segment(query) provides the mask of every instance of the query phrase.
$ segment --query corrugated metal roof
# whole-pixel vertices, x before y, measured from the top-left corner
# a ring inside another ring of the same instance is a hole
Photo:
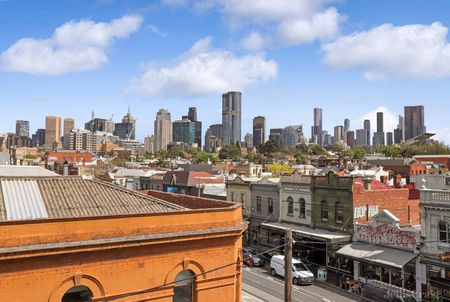
[[[0,176],[13,177],[31,177],[40,176],[44,177],[51,176],[59,176],[59,175],[51,171],[38,166],[21,166],[7,165],[1,166],[0,164]]]
[[[8,220],[13,210],[24,202],[29,206],[29,211],[34,210],[37,214],[41,208],[35,208],[38,199],[37,194],[41,197],[47,216],[29,216],[27,211],[23,210],[28,215],[14,216],[20,219],[88,217],[133,214],[158,213],[183,210],[187,208],[146,195],[97,180],[87,180],[80,177],[12,177],[4,178],[0,177],[1,188],[0,197],[0,220]],[[34,183],[35,185],[24,186],[23,183]],[[16,189],[12,193],[11,188]]]
[[[11,181],[2,181],[1,184],[6,220],[24,220],[31,219],[48,218],[48,215],[37,182],[33,180],[15,180]]]

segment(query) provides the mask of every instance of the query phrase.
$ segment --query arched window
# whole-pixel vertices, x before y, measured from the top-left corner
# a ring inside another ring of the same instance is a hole
[[[293,207],[294,201],[292,197],[288,197],[287,200],[288,206],[288,210],[287,215],[292,217],[294,209],[293,211],[294,205]]]
[[[176,286],[174,290],[173,302],[193,302],[194,300],[193,295],[195,274],[190,270],[184,270],[179,273],[175,278]]]
[[[439,241],[441,243],[450,243],[449,229],[449,225],[447,222],[441,221],[438,223]]]
[[[327,201],[323,200],[322,202],[321,200],[321,217],[322,221],[328,221],[328,205]]]
[[[304,199],[302,198],[300,198],[299,201],[299,217],[301,218],[305,218],[306,214],[306,203]]]
[[[61,302],[85,302],[89,301],[93,298],[93,294],[91,290],[88,287],[84,286],[76,286],[71,288],[66,292],[62,298]]]
[[[344,208],[342,203],[340,202],[336,202],[335,205],[335,222],[338,223],[343,223],[344,219]]]

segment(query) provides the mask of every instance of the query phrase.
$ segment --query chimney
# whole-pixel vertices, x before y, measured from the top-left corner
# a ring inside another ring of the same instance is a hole
[[[366,191],[370,191],[371,189],[371,184],[372,180],[370,179],[364,179],[364,187]]]
[[[69,174],[69,166],[67,161],[64,161],[63,166],[63,176],[68,176]]]
[[[401,185],[402,176],[399,174],[398,174],[394,176],[394,183],[393,181],[394,187],[399,188]]]
[[[380,177],[380,181],[385,184],[387,183],[387,176],[383,176],[385,175],[381,176]]]

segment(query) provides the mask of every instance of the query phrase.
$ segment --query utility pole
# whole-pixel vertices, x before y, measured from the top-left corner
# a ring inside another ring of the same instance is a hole
[[[285,297],[284,301],[287,302],[291,302],[292,300],[291,296],[292,294],[292,285],[293,281],[292,274],[292,241],[293,243],[292,236],[292,231],[291,229],[287,229],[285,233],[285,245],[284,249],[285,253]]]

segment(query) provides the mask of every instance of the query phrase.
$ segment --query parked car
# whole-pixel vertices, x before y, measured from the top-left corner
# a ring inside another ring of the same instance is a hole
[[[312,284],[314,279],[314,275],[307,267],[303,262],[297,259],[293,258],[292,261],[292,268],[293,284],[297,285],[300,284],[304,285],[308,284]],[[285,271],[284,267],[285,263],[283,255],[277,255],[272,257],[270,265],[271,269],[271,274],[274,276],[278,275],[284,278],[285,276]]]
[[[257,267],[264,266],[265,262],[265,261],[262,257],[254,255],[253,255],[251,251],[245,248],[243,248],[242,251],[244,262],[244,264]]]

